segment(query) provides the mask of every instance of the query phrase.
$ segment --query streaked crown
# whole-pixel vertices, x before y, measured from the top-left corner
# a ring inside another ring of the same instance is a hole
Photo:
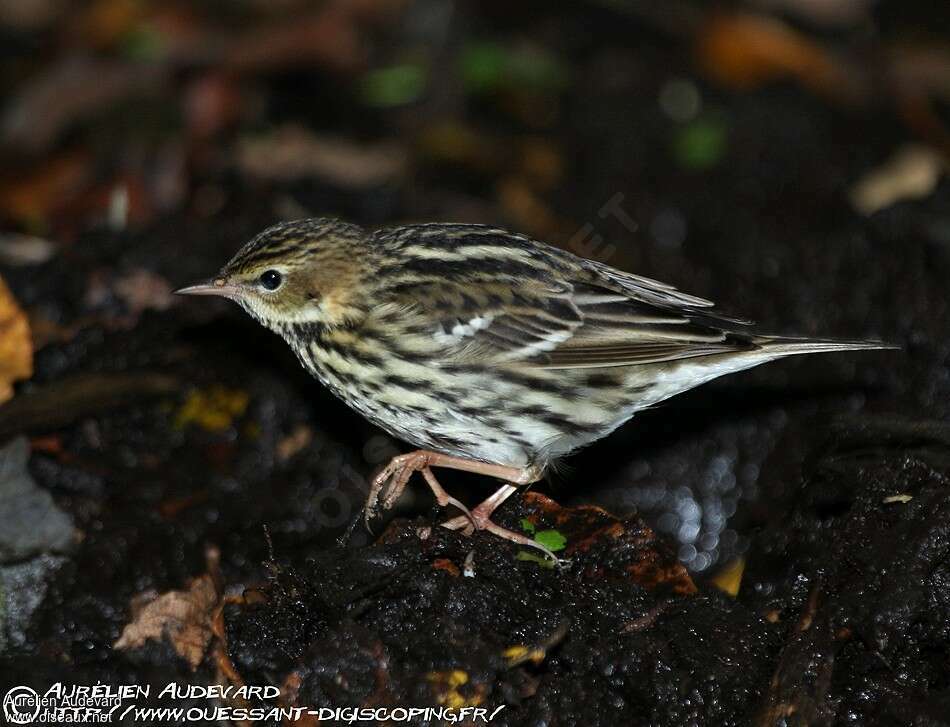
[[[350,322],[362,313],[358,294],[361,282],[366,279],[374,265],[374,251],[361,227],[335,219],[314,218],[276,224],[260,233],[242,247],[211,281],[184,289],[183,293],[217,295],[233,299],[265,326],[285,334],[289,325],[297,323],[317,323],[333,326]]]

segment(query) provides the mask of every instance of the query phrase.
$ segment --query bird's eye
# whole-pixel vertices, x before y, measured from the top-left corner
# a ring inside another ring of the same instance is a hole
[[[281,273],[275,270],[267,270],[260,275],[259,280],[260,284],[267,290],[272,291],[276,290],[282,283],[282,277]]]

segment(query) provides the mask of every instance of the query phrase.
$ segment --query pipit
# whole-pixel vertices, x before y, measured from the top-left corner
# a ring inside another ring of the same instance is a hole
[[[680,292],[673,286],[609,267],[500,228],[467,224],[418,224],[371,231],[341,221],[321,218],[276,224],[250,240],[211,280],[176,291],[183,294],[224,296],[238,303],[255,319],[287,341],[304,367],[344,402],[390,434],[419,448],[393,459],[372,481],[365,508],[366,522],[396,502],[413,472],[420,472],[441,506],[454,505],[464,514],[442,524],[450,529],[483,530],[554,555],[522,534],[502,528],[490,520],[493,511],[521,486],[537,481],[552,462],[609,434],[639,411],[720,376],[795,354],[889,348],[880,342],[775,337],[748,332],[744,322],[715,314],[710,301]],[[471,511],[441,487],[432,468],[452,468],[503,479],[504,485]]]

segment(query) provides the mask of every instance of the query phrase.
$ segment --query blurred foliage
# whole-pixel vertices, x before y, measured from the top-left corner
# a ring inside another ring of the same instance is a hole
[[[520,89],[540,91],[561,91],[569,84],[570,75],[567,66],[549,50],[538,46],[516,45],[506,45],[496,42],[486,41],[466,44],[460,55],[460,74],[465,87],[472,92],[491,92],[503,89]]]
[[[721,117],[707,116],[691,122],[676,130],[673,147],[674,156],[679,165],[689,169],[698,170],[706,169],[714,166],[719,162],[726,150],[728,135],[726,124]]]
[[[378,68],[366,73],[362,79],[360,93],[362,100],[369,106],[384,108],[403,105],[418,100],[424,92],[427,79],[427,71],[421,64],[404,63],[383,68]]]
[[[661,112],[670,144],[669,165],[704,174],[716,169],[730,143],[730,117],[703,111],[703,97],[795,84],[830,103],[868,114],[891,105],[912,135],[943,156],[950,154],[950,137],[939,109],[950,94],[950,51],[941,37],[902,36],[884,7],[879,25],[873,4],[854,0],[831,11],[824,2],[782,0],[779,12],[746,5],[599,3],[598,8],[438,4],[417,0],[245,0],[240,3],[143,0],[62,0],[2,4],[0,26],[7,48],[1,79],[4,101],[0,116],[0,225],[69,243],[88,228],[144,229],[172,213],[211,217],[244,189],[263,185],[274,215],[372,211],[374,219],[422,215],[507,223],[563,243],[583,224],[558,212],[575,161],[566,150],[577,140],[586,93],[619,94],[647,125]],[[642,76],[639,66],[660,49],[678,60],[668,76]],[[602,132],[620,140],[630,119],[621,113],[599,121]],[[418,195],[415,186],[438,178],[438,196]],[[384,201],[357,196],[386,187]]]

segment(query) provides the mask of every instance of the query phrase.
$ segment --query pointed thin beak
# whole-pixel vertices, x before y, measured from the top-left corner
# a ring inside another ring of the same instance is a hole
[[[224,277],[211,280],[187,286],[174,291],[175,294],[188,295],[201,295],[218,296],[230,298],[234,297],[239,291],[238,287],[228,284]]]

